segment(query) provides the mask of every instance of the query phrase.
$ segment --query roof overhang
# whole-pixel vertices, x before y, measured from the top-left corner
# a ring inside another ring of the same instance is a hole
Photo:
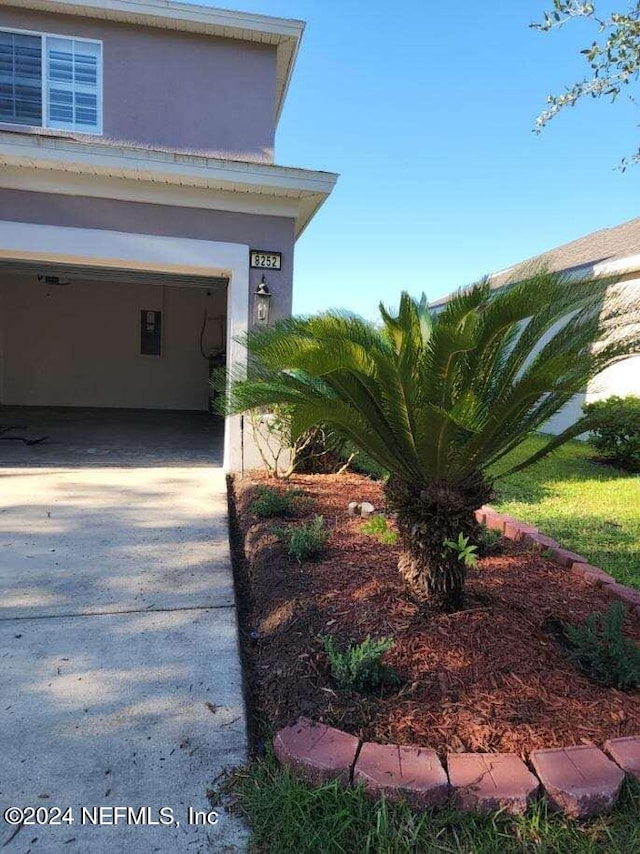
[[[640,253],[622,257],[593,262],[567,269],[555,271],[561,273],[572,280],[580,281],[581,279],[607,277],[623,279],[636,273],[640,273]],[[529,270],[521,265],[505,269],[486,276],[492,290],[499,290],[523,280],[540,269],[544,269],[543,261],[531,265]],[[429,304],[435,309],[445,306],[458,291],[455,291]]]
[[[137,25],[167,29],[273,45],[277,50],[275,122],[279,119],[293,71],[305,25],[303,21],[219,9],[192,3],[182,3],[171,0],[2,0],[2,5],[70,15],[76,15]]]
[[[10,132],[0,132],[0,187],[30,191],[116,199],[289,217],[295,220],[298,237],[331,192],[339,176],[330,173],[251,162],[227,160],[198,155],[189,155],[93,141],[89,142]]]

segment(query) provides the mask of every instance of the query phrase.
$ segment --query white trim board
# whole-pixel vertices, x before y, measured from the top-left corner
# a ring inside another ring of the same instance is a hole
[[[301,200],[211,190],[207,189],[148,183],[129,179],[95,177],[79,174],[40,171],[24,168],[8,168],[0,170],[0,188],[33,192],[107,199],[172,206],[282,217],[296,219],[300,216]]]
[[[27,162],[20,164],[53,168],[57,166],[75,171],[99,173],[101,169],[111,174],[115,171],[130,172],[140,180],[148,174],[150,180],[166,182],[173,180],[191,183],[215,182],[221,187],[225,185],[268,188],[276,193],[293,195],[304,191],[326,193],[331,191],[337,179],[335,173],[240,160],[234,160],[200,154],[150,148],[100,140],[71,139],[52,135],[0,129],[0,156],[3,160],[14,158]]]
[[[182,3],[171,0],[2,0],[2,5],[46,12],[116,21],[129,24],[198,33],[216,37],[237,39],[275,45],[277,49],[275,120],[276,126],[279,119],[293,72],[305,26],[304,21],[220,9],[193,3]]]
[[[230,281],[227,296],[227,359],[237,376],[246,372],[246,350],[236,339],[248,330],[249,276],[249,247],[243,244],[125,233],[105,230],[39,225],[0,220],[0,258],[11,260],[28,260],[66,264],[70,266],[88,266],[116,269],[123,267],[127,269],[206,276],[228,276]],[[226,471],[239,471],[242,465],[241,417],[226,418],[224,454],[224,467]]]

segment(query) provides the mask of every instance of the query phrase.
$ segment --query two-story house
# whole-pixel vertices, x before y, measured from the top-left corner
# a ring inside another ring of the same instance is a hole
[[[291,311],[294,248],[296,240],[334,187],[334,174],[274,165],[274,137],[304,29],[302,22],[162,0],[2,0],[0,7],[0,405],[207,409],[210,365],[224,358],[238,368],[245,356],[235,338],[256,323],[269,322]],[[228,420],[225,441],[225,466],[239,467],[239,420]]]

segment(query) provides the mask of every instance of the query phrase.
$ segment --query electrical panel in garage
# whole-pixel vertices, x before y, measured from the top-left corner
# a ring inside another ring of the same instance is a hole
[[[140,310],[140,351],[141,355],[146,355],[161,356],[161,311]]]

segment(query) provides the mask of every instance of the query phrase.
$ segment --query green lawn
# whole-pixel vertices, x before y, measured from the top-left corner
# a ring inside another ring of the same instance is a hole
[[[482,818],[446,810],[416,815],[404,806],[384,802],[371,803],[360,789],[344,789],[333,782],[314,789],[294,780],[271,757],[263,761],[256,761],[246,771],[237,773],[232,789],[236,806],[248,819],[252,828],[251,853],[256,854],[553,854],[629,854],[640,851],[640,786],[626,783],[619,805],[612,814],[585,824],[549,814],[540,802],[524,817],[514,819],[498,815]]]
[[[622,583],[640,588],[640,476],[627,474],[614,468],[592,462],[593,450],[585,443],[574,441],[565,445],[552,455],[520,473],[497,483],[498,498],[492,503],[499,510],[531,523],[566,547],[583,555],[593,564],[602,568]],[[532,450],[540,447],[544,440],[534,436],[514,452],[506,462],[516,461]]]

